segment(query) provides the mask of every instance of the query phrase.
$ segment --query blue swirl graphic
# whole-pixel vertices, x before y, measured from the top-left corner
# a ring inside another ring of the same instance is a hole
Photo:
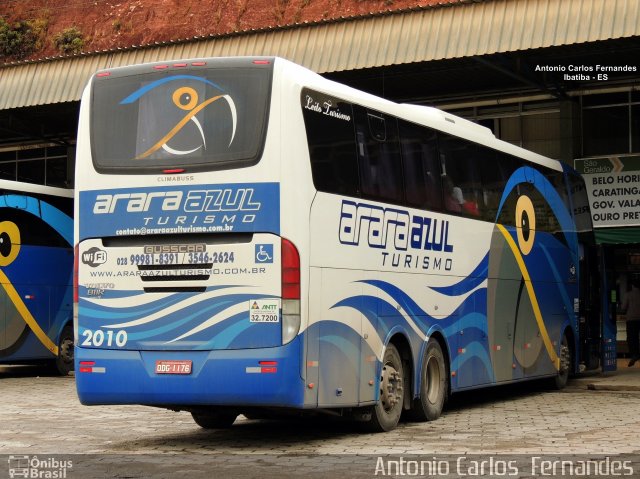
[[[163,84],[177,80],[192,80],[201,82],[212,86],[220,91],[224,90],[218,85],[204,78],[191,75],[176,75],[174,76],[162,78],[140,88],[121,101],[120,104],[129,104],[134,102],[153,89]]]
[[[141,347],[156,347],[169,344],[176,349],[194,349],[263,347],[266,340],[270,344],[280,340],[281,330],[281,323],[250,323],[248,301],[260,299],[277,298],[272,295],[246,293],[244,294],[229,294],[201,300],[160,316],[152,321],[135,326],[124,326],[131,346],[137,344]],[[100,328],[108,328],[125,320],[129,322],[162,312],[171,306],[187,301],[192,297],[197,297],[203,293],[177,293],[145,305],[117,308],[112,306],[88,305],[88,301],[81,301],[80,309],[83,316],[89,320],[109,320],[108,324],[100,324]],[[247,303],[246,312],[239,313],[179,340],[174,340],[228,309],[242,303]],[[208,290],[224,289],[232,286],[209,287]],[[130,291],[130,296],[136,296],[138,292]]]
[[[432,290],[448,296],[459,296],[468,292],[474,289],[482,283],[486,279],[488,275],[489,257],[489,253],[487,253],[474,270],[470,273],[468,277],[464,278],[458,283],[449,286],[441,287],[430,287]]]
[[[444,334],[448,342],[454,346],[450,352],[452,370],[460,370],[460,368],[471,368],[473,377],[480,377],[490,381],[494,381],[494,375],[487,337],[487,320],[486,311],[487,295],[486,288],[482,288],[472,293],[447,317],[435,318],[419,307],[411,297],[395,285],[379,280],[362,280],[358,282],[371,285],[383,291],[402,307],[426,336],[437,325]],[[348,307],[359,311],[377,331],[382,341],[396,325],[402,325],[407,331],[411,329],[406,320],[392,304],[378,297],[369,295],[359,295],[346,298],[336,303],[333,307]],[[461,282],[449,287],[448,292],[460,290],[466,293],[477,286],[477,277],[473,281]],[[475,273],[487,271],[486,257],[476,269]],[[464,335],[460,335],[460,331],[464,331]],[[457,351],[464,350],[464,354]]]

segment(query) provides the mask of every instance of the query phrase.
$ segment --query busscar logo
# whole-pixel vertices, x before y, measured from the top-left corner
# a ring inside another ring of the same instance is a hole
[[[96,267],[107,262],[107,252],[96,247],[93,247],[88,250],[82,253],[82,262],[87,265],[91,267]]]
[[[175,253],[195,253],[206,252],[206,244],[202,243],[195,244],[176,244],[154,245],[146,245],[143,250],[145,254],[152,254]]]

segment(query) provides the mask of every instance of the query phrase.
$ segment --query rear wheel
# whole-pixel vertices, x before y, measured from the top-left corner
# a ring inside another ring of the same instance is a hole
[[[61,375],[64,376],[68,375],[70,371],[73,371],[74,367],[74,337],[72,325],[66,325],[61,333],[58,345],[58,354],[55,360],[56,371]]]
[[[436,339],[430,337],[423,357],[421,370],[420,393],[418,398],[414,400],[409,415],[411,419],[421,421],[429,421],[437,419],[441,415],[448,392],[448,370],[444,356],[440,345]]]
[[[208,413],[192,412],[192,416],[197,425],[205,429],[225,429],[231,427],[238,415],[238,413],[229,411],[225,411],[221,412],[212,412]]]
[[[559,390],[564,388],[567,384],[569,376],[572,370],[573,362],[573,355],[566,332],[562,337],[559,357],[560,361],[560,366],[557,375],[553,378],[552,387]]]
[[[370,421],[365,424],[368,430],[375,432],[380,432],[392,430],[397,426],[403,409],[404,391],[404,377],[402,360],[397,349],[393,344],[389,344],[386,348],[384,354],[380,379],[380,397],[378,403],[374,406]]]

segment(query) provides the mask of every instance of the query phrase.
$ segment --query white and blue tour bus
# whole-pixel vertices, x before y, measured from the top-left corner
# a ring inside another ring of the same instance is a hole
[[[489,129],[430,107],[394,103],[329,80],[281,58],[246,57],[181,60],[108,69],[94,74],[83,94],[77,143],[75,244],[77,263],[76,382],[82,404],[139,404],[189,411],[198,425],[207,428],[230,426],[239,414],[291,410],[348,415],[377,432],[394,428],[402,415],[419,420],[437,419],[449,394],[470,389],[542,378],[561,388],[571,373],[600,364],[611,344],[603,339],[598,257],[583,180],[569,166],[496,139]]]

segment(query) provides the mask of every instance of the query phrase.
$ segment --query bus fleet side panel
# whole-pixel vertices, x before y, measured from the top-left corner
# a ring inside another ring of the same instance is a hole
[[[0,364],[19,364],[35,362],[53,362],[60,374],[67,375],[73,368],[73,304],[72,300],[73,242],[73,191],[64,189],[11,181],[0,180],[0,303],[3,313],[0,317]]]
[[[76,385],[82,404],[144,404],[189,411],[201,427],[228,427],[240,413],[283,408],[350,415],[377,431],[395,428],[403,411],[419,420],[437,419],[450,392],[543,377],[561,388],[580,361],[578,329],[582,242],[591,242],[588,230],[578,235],[567,170],[558,162],[499,141],[485,128],[433,109],[396,104],[333,82],[280,58],[199,58],[126,67],[97,72],[83,93],[79,126],[76,175],[77,321]]]

